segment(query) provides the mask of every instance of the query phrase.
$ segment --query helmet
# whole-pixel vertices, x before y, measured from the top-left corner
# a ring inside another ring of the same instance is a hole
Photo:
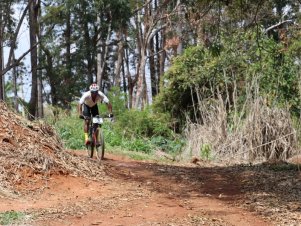
[[[91,85],[89,89],[91,92],[97,92],[99,90],[99,86],[95,83],[91,84]]]

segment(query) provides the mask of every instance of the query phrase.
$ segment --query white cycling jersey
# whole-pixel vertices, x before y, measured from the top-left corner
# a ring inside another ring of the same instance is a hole
[[[107,104],[109,103],[109,100],[105,94],[100,91],[98,91],[98,94],[95,99],[95,103],[92,99],[91,93],[92,92],[88,91],[87,92],[86,91],[80,99],[79,102],[81,104],[85,104],[90,107],[92,107],[96,105],[98,101],[99,102],[103,102]]]

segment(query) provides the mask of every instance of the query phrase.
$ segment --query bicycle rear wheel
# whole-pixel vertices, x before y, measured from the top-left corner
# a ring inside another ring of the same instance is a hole
[[[103,160],[104,158],[105,146],[104,137],[102,129],[99,128],[98,130],[99,136],[99,145],[100,146],[96,147],[97,156],[98,160]]]

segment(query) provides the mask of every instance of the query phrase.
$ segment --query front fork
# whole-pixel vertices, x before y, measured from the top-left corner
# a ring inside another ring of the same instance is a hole
[[[99,142],[99,135],[98,124],[93,124],[92,133],[93,131],[92,136],[93,134],[92,140],[93,138],[93,143],[96,144],[97,142],[98,140]]]

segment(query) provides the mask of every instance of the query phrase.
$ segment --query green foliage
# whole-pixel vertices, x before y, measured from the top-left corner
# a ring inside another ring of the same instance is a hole
[[[10,225],[18,221],[22,220],[25,216],[25,214],[20,212],[12,211],[5,211],[7,212],[0,213],[0,224],[3,225]]]
[[[202,159],[208,160],[212,157],[211,156],[212,149],[210,144],[203,144],[200,151],[200,155]]]
[[[117,116],[121,114],[125,111],[127,110],[126,105],[126,98],[127,98],[125,94],[121,92],[119,87],[112,87],[108,95],[108,97],[111,103],[113,103],[113,109],[115,116]],[[105,106],[103,104],[101,109],[104,111],[108,110],[103,108],[105,107]]]
[[[162,136],[151,137],[151,143],[156,147],[165,152],[175,154],[173,155],[179,154],[181,150],[185,143],[184,141],[179,138],[170,139]]]
[[[187,48],[182,55],[173,59],[173,64],[164,75],[161,86],[161,92],[156,98],[154,106],[156,111],[163,112],[169,112],[180,127],[185,123],[187,115],[193,121],[197,121],[201,119],[200,113],[195,106],[199,99],[204,100],[216,99],[220,94],[227,106],[227,110],[231,113],[232,101],[233,96],[236,95],[238,99],[238,110],[241,109],[243,104],[250,94],[252,98],[261,96],[267,101],[270,106],[288,106],[292,113],[296,115],[300,115],[300,92],[298,84],[299,78],[299,70],[298,66],[289,52],[283,50],[284,46],[268,36],[257,31],[232,33],[230,37],[228,34],[222,34],[220,38],[220,42],[213,47],[197,46]]]
[[[123,114],[117,116],[115,125],[118,131],[122,131],[125,137],[130,138],[134,136],[146,137],[161,136],[170,137],[172,136],[172,132],[168,126],[168,122],[169,122],[168,118],[165,114],[159,113],[152,113],[150,109],[146,109],[141,111],[133,109],[125,111]]]
[[[126,150],[135,151],[150,154],[155,150],[159,149],[163,151],[176,154],[180,152],[184,142],[179,139],[169,127],[169,117],[165,114],[152,112],[151,109],[146,109],[142,111],[134,110],[127,110],[124,105],[124,96],[120,92],[115,89],[108,95],[113,105],[113,111],[115,115],[115,122],[111,123],[106,121],[103,125],[105,140],[107,147],[119,147]],[[71,111],[69,116],[62,112],[56,111],[60,115],[54,120],[48,119],[48,121],[53,122],[56,129],[61,137],[64,141],[66,147],[72,149],[84,149],[83,140],[83,124],[82,120],[78,119],[75,111]],[[99,105],[100,112],[106,112],[106,108],[105,105]]]
[[[137,128],[131,128],[130,124],[126,128],[122,129],[117,121],[116,123],[105,122],[103,126],[106,144],[113,147],[120,147],[127,150],[136,151],[150,154],[154,150],[158,148],[167,152],[176,152],[178,153],[183,145],[183,143],[178,140],[173,140],[170,138],[163,138],[162,136],[156,137],[148,137],[144,135],[151,131],[161,131],[163,128],[150,128],[150,124],[143,122],[145,125],[140,128],[137,122],[132,123]],[[63,140],[66,148],[75,149],[84,149],[83,124],[82,120],[78,119],[76,115],[60,117],[54,125],[58,133]],[[123,120],[130,122],[134,120],[136,114],[126,120],[125,116],[122,116]],[[143,131],[146,129],[147,133]],[[128,117],[131,114],[127,114]]]
[[[83,120],[79,119],[76,114],[72,114],[74,115],[68,116],[66,115],[57,120],[55,124],[54,125],[59,135],[64,142],[64,144],[66,148],[75,149],[83,149],[84,147],[84,139],[83,124]]]

